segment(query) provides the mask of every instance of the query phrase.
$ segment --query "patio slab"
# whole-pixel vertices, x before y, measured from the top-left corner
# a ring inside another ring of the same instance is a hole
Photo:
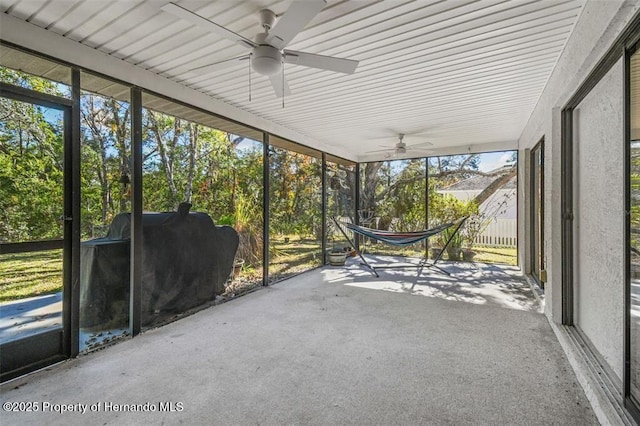
[[[345,268],[324,267],[201,312],[119,344],[2,385],[1,401],[49,403],[47,412],[2,414],[3,424],[205,424],[209,425],[354,424],[406,425],[421,424],[541,424],[586,425],[598,423],[555,336],[529,288],[514,268],[483,265],[445,265],[455,269],[453,278],[431,273],[415,278],[415,271],[383,271],[377,279],[353,262]],[[59,413],[51,410],[58,403],[88,411]]]

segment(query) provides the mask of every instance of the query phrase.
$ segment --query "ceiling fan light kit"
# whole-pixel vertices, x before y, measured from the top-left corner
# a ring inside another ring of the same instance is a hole
[[[288,10],[276,21],[276,14],[268,9],[263,9],[258,12],[258,19],[264,32],[257,35],[254,42],[214,22],[176,4],[170,3],[163,6],[162,10],[191,23],[210,32],[225,38],[251,50],[248,54],[228,60],[223,60],[209,65],[193,68],[193,72],[209,72],[238,64],[242,60],[250,59],[251,68],[259,74],[268,76],[278,98],[291,93],[283,74],[283,64],[287,63],[347,74],[352,74],[358,66],[358,61],[284,49],[325,6],[327,0],[297,0],[292,2]],[[282,79],[277,75],[282,73]]]
[[[254,48],[251,54],[251,64],[254,71],[262,75],[269,76],[280,73],[282,66],[282,54],[276,49],[270,46],[266,45],[264,46],[258,46]]]

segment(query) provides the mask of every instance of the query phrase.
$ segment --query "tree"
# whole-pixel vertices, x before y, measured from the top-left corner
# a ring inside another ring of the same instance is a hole
[[[93,223],[106,224],[119,212],[128,210],[127,199],[120,185],[121,176],[129,172],[130,156],[130,106],[127,102],[123,102],[89,93],[83,93],[81,100],[81,139],[84,161],[82,165],[85,187],[90,187],[95,178],[100,186],[101,213],[99,219],[86,217]],[[87,203],[82,204],[87,207]]]
[[[401,230],[415,229],[424,226],[425,160],[399,160],[361,164],[361,198],[360,209],[374,211],[376,216],[380,218],[378,225],[383,228],[390,226],[393,220],[395,227]],[[455,216],[459,217],[472,212],[516,176],[517,171],[515,167],[506,167],[489,173],[479,170],[480,154],[469,154],[440,157],[429,158],[429,186],[428,190],[429,200],[429,221],[433,223],[446,221]],[[493,181],[468,204],[462,205],[439,195],[439,190],[474,176],[490,177]]]
[[[176,187],[174,169],[174,164],[177,153],[178,143],[182,135],[182,127],[180,119],[148,111],[145,116],[148,120],[146,126],[149,136],[155,144],[152,153],[156,151],[160,159],[160,168],[165,175],[167,187],[169,191],[169,203],[174,209],[180,201],[178,198],[178,192]]]
[[[491,184],[489,185],[480,193],[474,198],[474,202],[479,206],[481,205],[488,199],[498,190],[503,187],[512,179],[517,176],[517,168],[514,166],[506,170],[502,170],[489,175],[495,178]]]
[[[60,219],[63,212],[63,127],[62,114],[57,111],[22,102],[0,97],[0,241],[12,242],[54,238],[59,238],[63,235]],[[4,81],[52,94],[58,94],[56,86],[47,80],[35,78],[16,71],[0,68],[0,76]]]
[[[296,233],[300,235],[307,235],[316,234],[320,228],[321,186],[321,162],[316,158],[279,148],[272,148],[269,158],[270,172],[270,208],[271,226],[275,232],[286,234]]]

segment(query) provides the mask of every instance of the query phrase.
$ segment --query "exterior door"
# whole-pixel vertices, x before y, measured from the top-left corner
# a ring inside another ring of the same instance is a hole
[[[51,96],[37,94],[20,88],[0,91],[0,359],[0,380],[4,381],[69,357],[71,353],[71,230],[71,181],[70,132],[71,106],[55,102]]]

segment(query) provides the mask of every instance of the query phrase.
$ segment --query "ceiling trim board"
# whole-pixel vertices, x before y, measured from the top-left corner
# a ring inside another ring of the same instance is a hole
[[[413,157],[413,159],[424,158],[429,158],[441,156],[472,154],[515,150],[518,148],[517,141],[503,141],[499,142],[492,142],[485,144],[465,144],[449,147],[446,149],[435,149],[434,152],[427,157]],[[358,162],[363,163],[363,162],[384,161],[397,160],[395,159],[384,158],[384,155],[364,155],[358,157]],[[399,160],[405,158],[397,158]]]

